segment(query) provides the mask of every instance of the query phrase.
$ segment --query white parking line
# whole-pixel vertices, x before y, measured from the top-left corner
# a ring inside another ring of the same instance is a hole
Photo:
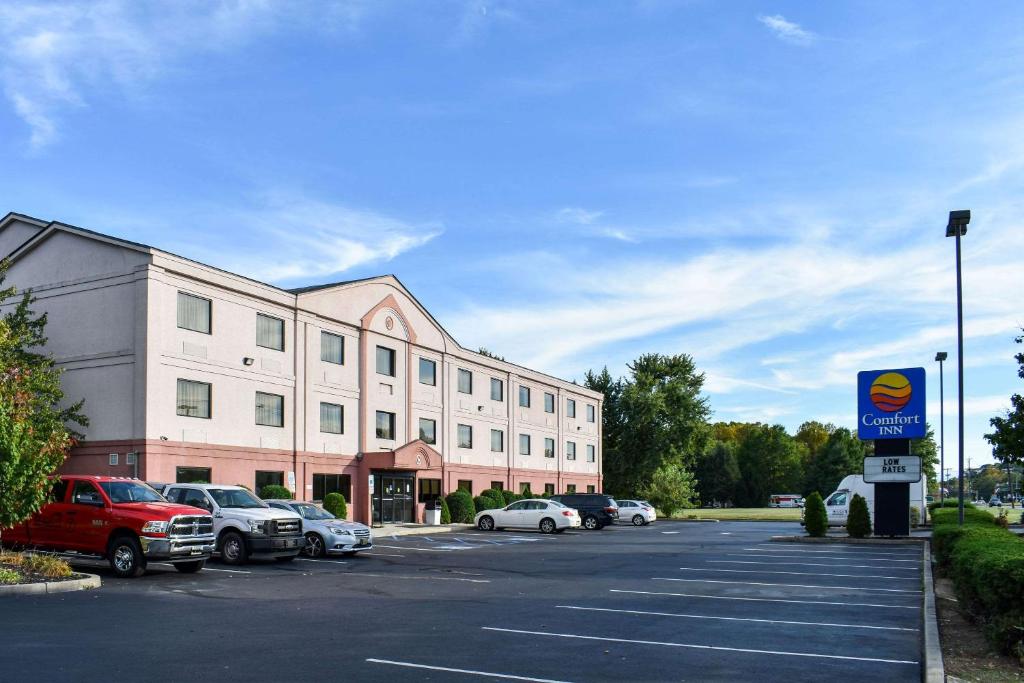
[[[218,568],[204,567],[202,571],[207,571],[220,572],[242,574],[248,574],[252,573],[251,571],[222,569]]]
[[[920,609],[919,605],[901,605],[846,602],[768,598],[760,598],[733,596],[715,596],[711,595],[648,591],[615,589],[609,589],[610,592],[619,593],[679,597],[756,602],[766,602],[800,604],[812,604],[834,606],[848,606],[901,609]]]
[[[919,665],[918,661],[834,655],[800,652],[764,650],[694,644],[593,636],[512,629],[493,627],[482,627],[483,630],[499,632],[596,641],[660,646],[718,651],[737,652],[752,654],[786,656],[871,662],[890,664],[902,664]]]
[[[661,531],[660,533],[668,535],[677,534],[682,533],[679,531]]]
[[[828,550],[811,550],[776,548],[744,548],[745,551],[781,553],[818,554],[839,555],[848,558],[854,556],[863,556],[908,557],[914,557],[914,555],[907,553],[892,553],[881,551],[871,551],[859,552]]]
[[[411,576],[356,572],[346,572],[343,576],[362,576],[391,579],[414,580],[437,580],[458,581],[474,583],[489,583],[492,581],[485,579],[474,579],[454,577],[430,576]]]
[[[301,558],[295,558],[295,561],[309,562],[318,563],[329,563],[345,565],[349,563],[346,561],[342,561],[321,559]]]
[[[380,556],[381,557],[400,557],[404,558],[406,555],[397,554],[379,553],[373,551],[366,553],[366,555],[376,557]]]
[[[633,610],[576,606],[556,605],[556,608],[629,614],[715,620],[747,622],[825,627],[850,628],[881,630],[909,631],[915,632],[919,629],[901,627],[835,623],[749,618],[715,616]]]
[[[811,563],[783,561],[778,560],[767,562],[732,560],[705,560],[709,563],[721,563],[751,565],[784,566],[824,567],[839,568],[855,568],[884,569],[890,571],[898,570],[920,572],[920,567],[887,567],[874,565]]]
[[[721,568],[694,568],[680,567],[679,570],[691,571],[742,573],[773,574],[811,576],[823,576],[849,578],[882,579],[886,579],[912,581],[921,581],[920,577],[905,577],[855,574],[840,574],[813,572],[800,572],[757,570],[725,569]]]
[[[739,553],[730,553],[725,555],[731,557],[769,557],[791,559],[795,559],[799,555],[787,554],[782,554],[788,551],[779,551],[779,553],[762,552],[738,554]],[[891,559],[886,557],[870,556],[858,556],[856,560],[875,560],[887,562],[894,562],[919,564],[921,560],[899,559]],[[845,561],[843,560],[852,559],[848,556],[844,557],[818,556],[807,559]]]
[[[791,587],[842,590],[871,591],[909,593],[921,593],[921,590],[885,588],[874,588],[839,586],[812,585],[754,582],[732,581],[701,579],[689,579],[658,577],[653,577],[652,580],[657,580],[681,582],[709,583],[735,585],[769,586],[782,587]]]
[[[885,545],[858,545],[838,544],[831,547],[832,550],[838,552],[846,552],[851,554],[862,553],[872,554],[878,552],[899,552],[905,549],[901,554],[909,556],[914,556],[919,555],[920,551],[918,547]],[[755,545],[767,547],[777,547],[782,546],[796,548],[806,549],[808,543],[763,542]]]
[[[429,670],[457,673],[503,679],[526,681],[537,683],[568,683],[565,681],[560,681],[552,679],[543,679],[516,675],[463,669],[428,665],[406,662],[368,658],[366,662]]]
[[[407,551],[411,550],[413,551],[432,552],[451,552],[451,549],[437,548],[417,548],[402,546],[393,546],[389,545],[375,544],[375,547],[391,549],[398,549]]]

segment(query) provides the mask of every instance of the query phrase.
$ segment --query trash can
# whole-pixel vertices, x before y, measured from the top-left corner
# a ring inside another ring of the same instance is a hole
[[[427,503],[425,507],[425,525],[436,526],[441,524],[441,507],[440,500],[439,499]]]

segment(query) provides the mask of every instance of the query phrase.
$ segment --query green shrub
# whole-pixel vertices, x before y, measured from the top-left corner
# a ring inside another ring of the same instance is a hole
[[[327,493],[324,499],[323,504],[324,509],[339,519],[347,519],[347,503],[343,495],[337,492]]]
[[[982,625],[991,643],[1005,653],[1020,657],[1024,656],[1024,631],[1020,626],[1024,621],[1024,542],[1010,531],[1000,528],[992,515],[982,510],[966,509],[963,528],[958,525],[958,516],[956,508],[944,508],[933,511],[933,533],[932,544],[936,558],[947,575],[952,579],[958,598],[970,614],[974,615]]]
[[[936,501],[928,504],[929,512],[939,508],[958,508],[958,498],[948,498],[940,502]],[[975,505],[969,501],[965,501],[964,504],[965,509],[976,509]]]
[[[806,497],[804,512],[804,520],[806,529],[809,535],[813,537],[825,537],[828,527],[827,513],[821,495],[816,491]]]
[[[291,491],[285,487],[280,485],[270,484],[262,488],[259,493],[259,497],[264,500],[273,499],[293,499],[293,495]]]
[[[467,492],[461,489],[453,492],[446,497],[446,501],[451,515],[452,522],[457,523],[473,523],[476,512],[473,497]]]
[[[65,578],[71,576],[72,570],[69,564],[65,561],[53,555],[47,554],[32,554],[24,556],[20,566],[23,572],[37,574],[47,578]]]
[[[520,499],[520,498],[517,494],[510,490],[502,490],[502,496],[506,506]]]
[[[20,583],[20,574],[16,571],[8,568],[0,567],[0,585]]]
[[[855,538],[862,538],[871,535],[871,523],[866,500],[858,494],[854,494],[850,504],[846,527],[850,537]]]
[[[920,525],[921,521],[920,516],[920,512],[919,508],[915,506],[911,506],[910,511],[910,523],[912,527],[916,527]]]
[[[504,499],[503,490],[489,488],[482,491],[480,495],[488,497],[501,504],[497,507],[503,507],[507,504],[504,503]]]
[[[475,513],[481,512],[485,510],[502,508],[504,507],[503,498],[500,503],[490,496],[480,495],[473,498]]]
[[[440,518],[441,524],[451,524],[452,520],[451,513],[446,500],[443,498],[441,498],[441,513]]]

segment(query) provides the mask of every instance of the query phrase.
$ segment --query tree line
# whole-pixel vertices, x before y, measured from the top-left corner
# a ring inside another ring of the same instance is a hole
[[[606,369],[586,372],[585,386],[605,395],[602,409],[604,490],[614,496],[645,497],[668,514],[681,507],[715,504],[749,507],[767,506],[770,495],[783,493],[807,495],[816,490],[824,495],[833,492],[844,476],[863,472],[863,458],[873,453],[873,442],[861,442],[850,429],[816,421],[805,421],[793,435],[779,424],[728,422],[710,422],[712,412],[708,398],[702,394],[704,376],[689,355],[646,354],[627,365],[628,375],[614,379]],[[938,460],[934,435],[930,427],[925,438],[911,441],[912,454],[921,455],[930,490],[934,487],[934,467]]]

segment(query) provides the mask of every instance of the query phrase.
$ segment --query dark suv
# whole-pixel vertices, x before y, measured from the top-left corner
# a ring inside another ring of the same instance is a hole
[[[618,516],[618,505],[612,497],[604,494],[563,494],[551,496],[550,500],[556,501],[568,507],[576,509],[581,516],[583,529],[595,530],[614,523]]]

